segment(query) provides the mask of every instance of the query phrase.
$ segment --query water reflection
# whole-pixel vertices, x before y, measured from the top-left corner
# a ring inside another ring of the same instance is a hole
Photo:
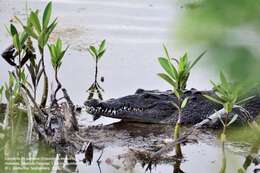
[[[14,158],[20,163],[26,164],[31,163],[35,165],[41,163],[46,165],[44,166],[37,166],[39,169],[35,172],[84,172],[88,171],[93,172],[124,172],[128,171],[139,172],[156,172],[159,170],[166,172],[181,173],[194,169],[196,155],[194,155],[186,149],[195,146],[190,144],[183,147],[183,150],[186,158],[190,160],[191,168],[187,167],[187,162],[173,157],[168,157],[173,155],[174,151],[164,155],[161,158],[149,165],[149,151],[154,151],[162,144],[161,142],[166,138],[172,138],[172,130],[169,126],[135,123],[130,123],[120,122],[104,126],[96,127],[87,127],[80,129],[79,134],[85,138],[93,142],[85,143],[79,153],[68,155],[61,153],[55,153],[55,151],[45,144],[40,141],[38,141],[29,146],[26,146],[24,138],[26,130],[26,116],[18,116],[18,113],[13,125],[15,125],[13,131],[14,137],[10,137],[12,133],[8,132],[4,139],[0,140],[1,150],[0,154],[1,163],[0,161],[1,170],[0,172],[14,172],[17,167],[11,166],[9,171],[4,170],[7,165],[10,164],[10,159]],[[248,170],[252,170],[252,164],[256,163],[257,159],[252,159],[257,155],[260,143],[257,141],[250,151],[250,155],[247,156],[242,169]],[[213,159],[208,155],[201,153],[202,146],[200,145],[194,148],[200,158]],[[214,147],[207,149],[203,152],[209,153],[213,151]],[[22,172],[31,172],[35,167],[31,166],[29,170],[25,170]],[[230,171],[230,163],[227,167],[226,173]],[[216,171],[220,169],[219,164],[216,164]],[[104,149],[95,147],[97,146],[103,146]],[[207,165],[206,161],[203,166]],[[185,171],[181,169],[185,167]]]
[[[87,91],[89,93],[88,98],[89,101],[90,99],[94,98],[95,95],[97,95],[97,97],[101,100],[103,100],[103,94],[101,94],[105,91],[104,90],[97,81],[96,79],[92,84]]]
[[[175,163],[174,162],[174,166],[173,173],[184,173],[184,171],[182,171],[180,167],[181,166],[181,162],[183,161],[177,159]]]

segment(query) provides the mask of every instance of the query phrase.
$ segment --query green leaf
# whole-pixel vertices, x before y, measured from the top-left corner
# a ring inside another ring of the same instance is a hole
[[[99,55],[100,53],[105,51],[106,41],[107,40],[103,40],[100,45],[99,48],[98,53],[99,51]]]
[[[170,57],[167,49],[165,45],[163,43],[163,48],[166,56],[169,60],[170,58]]]
[[[204,55],[206,52],[205,50],[203,53],[199,55],[200,56],[196,58],[193,62],[189,68],[190,71],[198,62]]]
[[[181,106],[182,110],[186,105],[188,101],[189,98],[187,96],[182,102]]]
[[[21,47],[18,35],[16,33],[13,37],[13,43],[16,49],[19,51],[21,50]]]
[[[167,82],[172,86],[175,87],[176,85],[176,83],[167,75],[163,73],[159,73],[158,76],[159,76]]]
[[[45,33],[43,32],[41,33],[40,34],[38,38],[38,43],[40,48],[43,49],[44,49],[45,43]]]
[[[160,64],[167,73],[172,79],[176,80],[176,71],[175,67],[173,67],[171,63],[170,63],[168,59],[161,57],[159,58],[158,59]]]
[[[54,53],[53,46],[52,45],[48,45],[49,50],[51,57],[54,57],[55,55],[55,51]]]
[[[252,99],[256,97],[257,96],[252,96],[248,97],[237,102],[236,104],[241,104],[247,102],[247,101]]]
[[[27,26],[28,27],[24,27],[24,29],[29,35],[35,39],[38,39],[38,37],[36,33],[34,32],[32,28]]]
[[[57,19],[56,17],[52,23],[51,23],[47,29],[45,29],[46,31],[45,30],[46,34],[46,40],[47,38],[46,44],[48,40],[50,35],[56,27],[58,23],[57,24]]]
[[[180,59],[178,66],[178,72],[180,73],[181,72],[185,72],[186,70],[186,68],[188,64],[188,60],[187,53],[185,53]]]
[[[93,54],[95,58],[98,57],[96,48],[93,46],[89,46],[89,51],[93,52],[92,53],[92,56]]]
[[[66,49],[61,52],[61,57],[63,58],[69,47],[68,45],[66,48]]]
[[[15,35],[18,35],[18,33],[16,28],[12,23],[10,26],[10,32],[13,38]]]
[[[58,57],[61,51],[62,47],[62,42],[60,38],[58,38],[56,42],[56,53],[57,57]]]
[[[20,35],[20,39],[19,37],[21,45],[23,46],[28,37],[28,35],[24,30]]]
[[[37,14],[35,14],[37,13],[32,11],[30,17],[30,21],[34,27],[37,33],[40,34],[41,32],[41,27],[39,19]]]
[[[102,50],[104,51],[99,52],[98,57],[100,60],[101,58],[104,54],[106,51],[107,50]]]
[[[50,19],[52,11],[52,2],[49,2],[45,8],[43,15],[42,24],[43,22],[43,30],[45,30],[48,26]]]
[[[208,95],[203,94],[203,96],[212,101],[216,103],[218,103],[222,105],[225,104],[223,102],[215,98]]]

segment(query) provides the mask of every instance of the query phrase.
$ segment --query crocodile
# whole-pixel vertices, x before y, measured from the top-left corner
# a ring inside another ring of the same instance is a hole
[[[102,116],[120,119],[124,121],[130,121],[146,123],[167,124],[175,124],[178,118],[178,109],[172,104],[177,102],[177,97],[170,90],[166,91],[138,89],[134,94],[115,99],[113,98],[105,101],[101,101],[96,99],[89,100],[84,103],[86,111],[90,114],[97,118]],[[211,101],[207,99],[204,95],[208,95],[213,96],[215,95],[212,90],[204,91],[200,91],[195,89],[185,90],[183,97],[189,97],[188,102],[186,106],[182,111],[182,116],[181,123],[187,125],[193,125],[200,122],[219,110],[223,107],[221,105]],[[260,97],[257,93],[255,97],[247,101],[242,105],[250,114],[251,118],[255,119],[259,115],[260,111]],[[245,122],[245,118],[243,116],[239,116],[239,122]],[[241,111],[234,109],[233,111],[238,114],[241,114]]]

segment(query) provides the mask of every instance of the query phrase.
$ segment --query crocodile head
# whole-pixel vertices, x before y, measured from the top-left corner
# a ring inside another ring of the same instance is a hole
[[[170,91],[162,92],[155,90],[150,91],[146,91],[142,89],[138,89],[135,94],[123,97],[116,99],[112,99],[105,101],[101,101],[94,99],[87,101],[84,103],[86,107],[87,112],[95,116],[96,117],[103,116],[122,119],[130,121],[144,122],[145,117],[145,122],[150,123],[159,123],[159,121],[163,121],[169,117],[177,115],[177,110],[172,104],[173,101],[176,101],[176,97]]]

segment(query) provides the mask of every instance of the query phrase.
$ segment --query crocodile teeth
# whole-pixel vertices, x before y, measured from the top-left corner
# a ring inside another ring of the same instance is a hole
[[[114,115],[116,115],[117,111],[115,110],[113,110],[112,113]]]
[[[108,111],[109,115],[112,111],[110,108]]]

